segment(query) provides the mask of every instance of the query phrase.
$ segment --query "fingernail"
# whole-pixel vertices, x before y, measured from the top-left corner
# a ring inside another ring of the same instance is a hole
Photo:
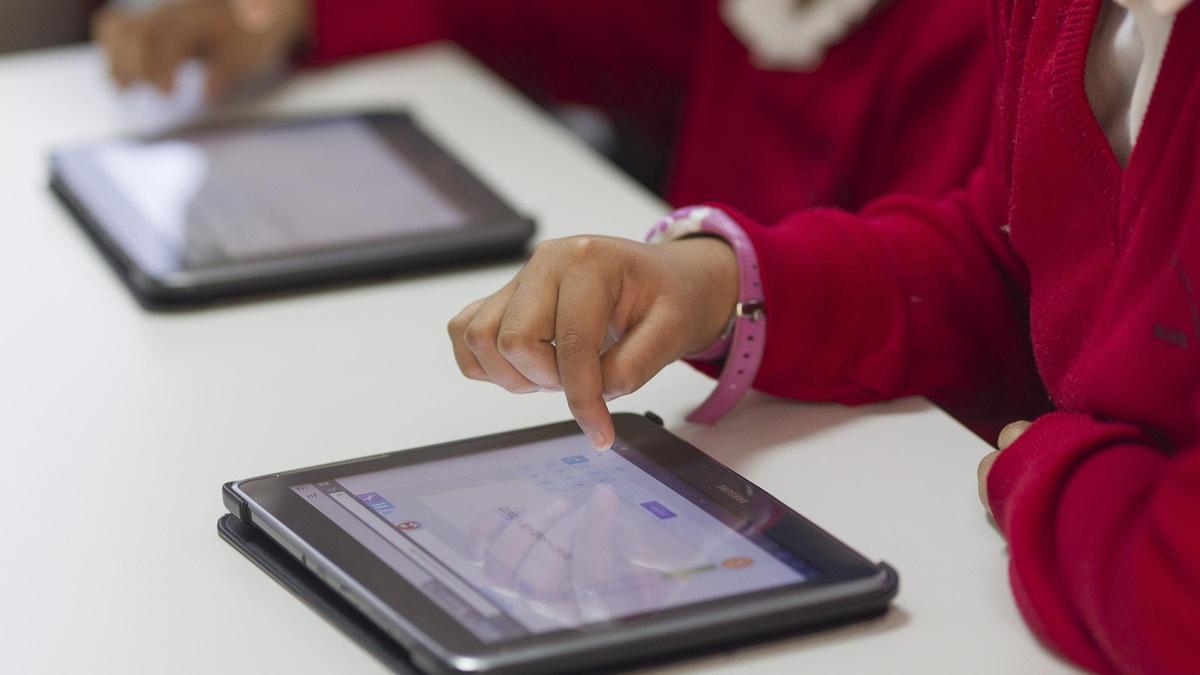
[[[607,450],[610,444],[606,442],[605,436],[601,432],[595,431],[587,431],[587,436],[594,449],[599,450]]]

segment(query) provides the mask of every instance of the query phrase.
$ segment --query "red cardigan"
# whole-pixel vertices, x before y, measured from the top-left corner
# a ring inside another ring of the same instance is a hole
[[[460,35],[479,36],[483,24],[519,39],[511,50],[475,42],[510,74],[525,62],[547,90],[631,109],[671,101],[661,87],[664,76],[679,81],[689,111],[726,90],[706,88],[713,81],[751,99],[725,123],[703,128],[701,113],[685,115],[674,194],[685,201],[718,200],[745,207],[739,219],[757,246],[770,320],[765,359],[756,387],[795,398],[862,402],[920,393],[1004,422],[1045,413],[998,461],[989,479],[993,512],[1010,543],[1012,583],[1019,606],[1039,637],[1074,661],[1097,671],[1200,673],[1200,166],[1200,2],[1181,13],[1138,144],[1126,170],[1119,168],[1089,107],[1083,84],[1084,63],[1099,0],[993,0],[992,41],[1001,82],[988,149],[966,188],[939,200],[900,196],[876,201],[857,214],[815,209],[774,219],[773,214],[808,201],[853,205],[867,194],[857,169],[899,159],[899,170],[866,168],[868,174],[897,177],[913,163],[970,142],[950,110],[978,96],[973,52],[962,46],[957,59],[929,56],[951,22],[927,19],[904,25],[884,63],[864,62],[865,72],[892,72],[862,86],[884,88],[866,112],[933,130],[911,136],[897,126],[851,123],[831,138],[872,141],[853,174],[831,173],[832,182],[797,180],[783,169],[793,154],[812,158],[807,129],[785,123],[836,101],[796,108],[753,88],[750,80],[789,77],[801,93],[809,76],[749,73],[743,59],[708,63],[709,35],[725,33],[710,20],[684,19],[683,0],[636,4],[646,22],[629,22],[628,2],[571,3],[571,11],[534,17],[531,2],[508,4]],[[406,28],[337,9],[345,0],[318,0],[318,53],[327,58],[441,37],[450,30],[432,0],[369,0],[378,8],[408,5]],[[928,13],[931,3],[897,2],[830,55],[829,67],[855,59],[849,49],[871,50],[863,35],[890,35],[886,17]],[[853,157],[834,144],[827,163]],[[727,184],[683,178],[707,171]],[[730,164],[688,160],[711,152]],[[937,12],[955,12],[954,2],[937,2]],[[766,190],[778,170],[783,186]]]
[[[745,48],[720,20],[717,0],[524,0],[315,0],[313,60],[317,63],[444,38],[454,38],[534,97],[599,106],[675,150],[666,198],[677,205],[715,199],[735,204],[756,218],[770,220],[813,205],[857,209],[878,196],[898,192],[934,196],[961,185],[982,154],[994,87],[991,59],[986,51],[984,0],[893,0],[831,50],[821,68],[811,73],[771,72],[752,67]]]
[[[1118,672],[1200,673],[1200,114],[1200,1],[1180,13],[1140,136],[1127,168],[1120,167],[1090,109],[1084,86],[1085,63],[1099,0],[993,0],[993,38],[1002,81],[989,149],[967,188],[937,201],[905,197],[881,199],[856,215],[828,210],[796,213],[768,226],[741,218],[758,251],[769,319],[766,354],[756,386],[784,396],[859,402],[921,393],[981,410],[991,407],[1009,421],[1040,412],[1042,384],[1054,405],[995,464],[989,479],[991,507],[1010,544],[1010,576],[1017,602],[1031,627],[1052,647],[1087,669]]]

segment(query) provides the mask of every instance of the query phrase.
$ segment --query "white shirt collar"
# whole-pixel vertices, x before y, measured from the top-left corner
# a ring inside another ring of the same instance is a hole
[[[755,64],[763,69],[812,71],[819,67],[828,48],[836,44],[873,9],[886,0],[723,0],[721,11],[724,20],[731,30],[747,47]],[[1186,2],[1189,0],[1154,0],[1158,2]]]
[[[1118,3],[1130,9],[1134,9],[1139,5],[1149,5],[1153,12],[1161,16],[1172,16],[1178,13],[1185,7],[1190,4],[1191,0],[1114,0]]]

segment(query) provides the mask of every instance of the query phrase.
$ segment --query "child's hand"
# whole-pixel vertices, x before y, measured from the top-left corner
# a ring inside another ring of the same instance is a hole
[[[1002,451],[1010,446],[1031,426],[1031,422],[1025,421],[1018,421],[1007,425],[1000,433],[997,445],[998,449],[984,456],[979,464],[977,472],[979,496],[985,510],[991,515],[988,498],[987,481],[990,470]]]
[[[210,99],[218,97],[235,84],[283,63],[309,33],[308,0],[172,0],[143,11],[133,11],[112,7],[102,9],[93,18],[93,33],[109,61],[112,77],[123,87],[139,81],[149,82],[164,92],[174,89],[174,74],[181,63],[192,58],[202,58],[208,66],[207,92]]]
[[[458,366],[466,377],[493,382],[516,394],[543,390],[564,391],[570,411],[596,448],[608,448],[614,440],[614,429],[605,401],[637,390],[662,368],[682,356],[708,346],[718,338],[732,315],[738,292],[737,260],[731,248],[719,238],[697,237],[654,246],[617,238],[585,236],[543,242],[523,269],[497,293],[469,305],[450,321],[448,328]],[[605,352],[601,353],[610,331],[620,340]]]

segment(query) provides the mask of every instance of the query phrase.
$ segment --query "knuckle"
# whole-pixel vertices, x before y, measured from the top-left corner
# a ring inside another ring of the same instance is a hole
[[[493,334],[489,327],[481,323],[474,321],[467,325],[463,333],[465,345],[472,351],[477,353],[481,351],[486,350],[493,344]]]
[[[587,260],[598,254],[599,250],[603,245],[602,240],[598,237],[587,235],[573,237],[569,240],[573,257],[579,260]]]
[[[593,404],[600,400],[594,396],[586,394],[575,393],[566,396],[566,400],[568,407],[573,413],[577,413],[588,410]]]
[[[554,253],[559,247],[559,239],[547,239],[536,244],[533,250],[533,257],[545,257]]]
[[[488,381],[488,377],[483,368],[476,364],[460,366],[460,369],[463,375],[469,379],[479,381]]]
[[[533,340],[527,335],[515,330],[507,330],[499,333],[497,337],[497,347],[500,354],[507,359],[511,360],[521,358],[530,354],[533,349]]]
[[[589,351],[587,343],[579,333],[573,332],[567,332],[556,336],[555,343],[555,350],[557,355],[560,360],[573,360],[586,355]]]
[[[619,396],[629,394],[638,388],[643,381],[640,376],[640,370],[632,366],[615,366],[606,378],[605,387],[607,394]]]
[[[467,324],[466,318],[460,313],[449,320],[447,324],[447,331],[453,339],[463,335]]]
[[[526,394],[538,391],[537,387],[527,382],[518,381],[514,380],[500,385],[508,392],[514,394]]]

